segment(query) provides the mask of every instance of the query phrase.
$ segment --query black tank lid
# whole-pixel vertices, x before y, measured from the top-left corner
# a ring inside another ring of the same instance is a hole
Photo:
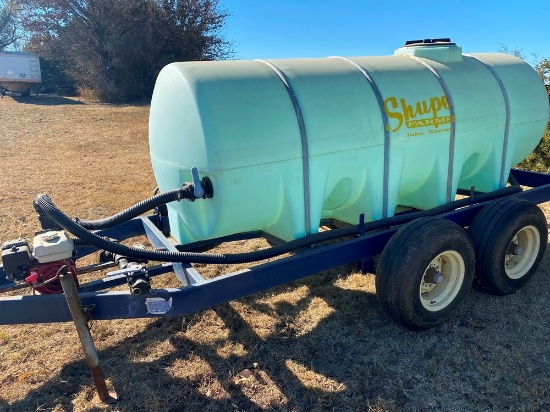
[[[417,46],[430,46],[451,45],[456,45],[455,43],[451,42],[451,38],[437,38],[435,39],[410,40],[406,41],[404,47]]]

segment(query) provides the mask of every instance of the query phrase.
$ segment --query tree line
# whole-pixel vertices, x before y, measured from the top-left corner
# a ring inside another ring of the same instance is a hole
[[[146,99],[151,96],[155,80],[161,68],[173,61],[213,60],[226,59],[233,55],[233,44],[224,37],[225,24],[229,13],[220,7],[217,0],[0,0],[0,49],[14,41],[24,38],[25,50],[38,54],[41,60],[43,86],[63,93],[84,92],[106,102],[126,102]],[[3,30],[2,21],[8,22]],[[8,13],[3,20],[4,10]]]
[[[0,0],[0,50],[14,44],[25,44],[24,49],[36,53],[40,58],[44,88],[66,94],[81,92],[107,102],[127,102],[147,99],[151,96],[155,80],[161,68],[173,61],[214,60],[227,59],[234,55],[233,44],[223,35],[229,12],[219,6],[218,0]],[[535,54],[533,65],[545,83],[550,97],[550,58],[539,59]],[[501,44],[501,52],[513,54],[524,59],[520,49],[511,50]]]
[[[17,28],[16,21],[16,10],[12,2],[5,0],[0,0],[0,51],[3,50],[8,46],[16,42],[18,38]]]

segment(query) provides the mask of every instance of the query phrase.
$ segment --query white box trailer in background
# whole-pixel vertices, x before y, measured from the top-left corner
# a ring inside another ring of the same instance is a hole
[[[32,89],[37,90],[37,86],[41,83],[41,76],[40,65],[38,56],[32,53],[24,52],[4,51],[0,51],[0,91],[3,96],[7,90],[13,93],[19,93],[22,95],[29,95]]]

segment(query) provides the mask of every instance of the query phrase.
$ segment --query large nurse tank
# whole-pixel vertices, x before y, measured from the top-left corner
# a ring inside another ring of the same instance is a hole
[[[535,71],[522,60],[502,53],[462,54],[462,49],[448,39],[408,42],[392,56],[254,61],[185,62],[169,64],[159,74],[151,103],[149,132],[152,165],[160,190],[168,191],[192,180],[190,169],[197,166],[201,177],[208,176],[213,183],[214,198],[192,202],[175,202],[168,205],[172,234],[180,244],[242,232],[262,231],[286,241],[318,231],[321,218],[355,224],[362,213],[370,220],[392,216],[399,206],[428,209],[453,200],[458,188],[487,192],[505,186],[510,168],[526,157],[538,144],[547,125],[549,110],[545,87]]]

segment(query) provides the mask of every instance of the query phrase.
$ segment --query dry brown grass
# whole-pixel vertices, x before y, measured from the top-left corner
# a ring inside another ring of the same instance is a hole
[[[342,267],[183,318],[149,320],[93,321],[91,327],[106,377],[122,398],[114,408],[93,405],[94,389],[71,323],[12,326],[0,326],[0,410],[5,411],[250,411],[257,410],[302,411],[397,411],[550,410],[550,336],[548,324],[550,313],[550,258],[547,252],[537,276],[514,296],[492,297],[472,290],[454,318],[440,327],[418,334],[397,327],[381,311],[375,297],[373,276],[357,274],[351,266]],[[103,105],[51,97],[12,100],[9,96],[0,101],[0,241],[34,233],[38,228],[31,203],[36,194],[46,191],[68,213],[86,218],[108,215],[148,196],[155,185],[148,157],[147,132],[148,107]],[[219,266],[200,269],[210,277],[223,271]],[[262,244],[244,243],[231,248],[251,249]]]

